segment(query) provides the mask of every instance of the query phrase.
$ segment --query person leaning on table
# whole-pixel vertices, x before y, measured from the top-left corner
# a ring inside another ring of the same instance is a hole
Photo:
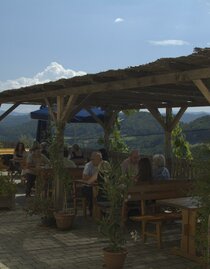
[[[97,196],[97,200],[99,200],[103,199],[103,195],[101,192],[101,186],[103,183],[103,171],[110,168],[110,166],[108,162],[102,159],[102,154],[99,152],[93,152],[91,155],[91,160],[85,166],[83,172],[83,180],[84,180],[91,186],[84,186],[82,191],[85,198],[87,199],[88,203],[89,210],[90,216],[92,216],[93,204],[93,190],[91,184],[92,184],[98,181],[99,189],[98,195]]]
[[[166,180],[170,179],[170,175],[169,171],[165,166],[165,159],[164,155],[160,154],[155,154],[153,157],[153,179],[156,180]]]
[[[34,188],[36,178],[38,173],[38,169],[43,165],[50,165],[50,162],[48,158],[42,154],[41,155],[40,145],[36,144],[35,145],[34,144],[30,150],[30,153],[27,158],[26,163],[26,172],[25,170],[26,176],[26,181],[27,179],[26,186],[26,197],[30,197],[31,195],[31,190],[33,186]]]

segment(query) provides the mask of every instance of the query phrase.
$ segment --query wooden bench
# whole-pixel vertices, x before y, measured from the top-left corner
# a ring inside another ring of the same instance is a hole
[[[167,212],[157,213],[155,212],[151,214],[147,213],[147,208],[146,201],[167,199],[172,198],[176,198],[190,196],[190,192],[192,188],[192,181],[188,180],[165,180],[163,181],[152,181],[149,183],[143,183],[137,186],[135,186],[129,189],[128,201],[139,201],[141,209],[141,215],[139,216],[130,217],[131,220],[139,222],[142,222],[142,236],[143,242],[147,242],[146,241],[147,236],[154,236],[157,240],[158,248],[162,247],[161,246],[161,228],[164,221],[181,219],[181,213],[177,212],[165,213]],[[154,233],[147,231],[147,223],[151,223],[155,224],[156,228]]]

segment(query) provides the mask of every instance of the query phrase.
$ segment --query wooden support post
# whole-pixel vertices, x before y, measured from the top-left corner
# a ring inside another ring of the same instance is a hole
[[[70,95],[67,102],[65,105],[64,96],[57,96],[57,114],[56,118],[53,112],[48,99],[45,100],[48,105],[49,110],[55,122],[56,132],[56,137],[55,137],[57,145],[57,158],[59,158],[59,160],[63,160],[64,140],[64,131],[66,123],[68,119],[68,117],[72,110],[75,102],[76,98],[74,95]],[[63,206],[64,192],[64,187],[62,179],[59,176],[59,171],[54,171],[55,175],[55,206],[56,210],[62,210]]]
[[[166,164],[170,172],[171,170],[172,162],[171,164],[172,158],[172,151],[171,138],[172,132],[176,125],[179,121],[182,116],[186,110],[187,108],[187,106],[182,106],[184,107],[181,107],[177,114],[176,114],[174,118],[172,115],[172,108],[166,108],[166,115],[165,119],[163,118],[158,109],[158,108],[151,107],[147,107],[148,110],[159,123],[163,128],[165,133],[165,152]]]
[[[163,128],[165,130],[166,127],[163,116],[161,115],[158,109],[159,108],[147,107],[148,110],[152,115],[159,123]]]
[[[116,118],[119,112],[120,111],[105,111],[105,113],[104,122],[103,122],[98,118],[96,114],[89,109],[86,109],[96,121],[97,122],[101,125],[104,130],[104,144],[105,148],[109,153],[110,143],[110,136],[112,132],[114,125],[116,121]]]
[[[60,160],[64,159],[63,158],[64,135],[65,122],[63,122],[61,121],[62,113],[64,109],[64,101],[63,96],[57,96],[57,108],[56,127],[56,135],[55,137],[57,145],[57,153],[55,153]],[[55,181],[55,206],[56,210],[62,210],[63,206],[64,186],[61,178],[60,177],[59,171],[54,171]]]
[[[45,102],[48,108],[49,112],[50,115],[53,122],[56,123],[57,120],[54,112],[50,102],[48,98],[45,98]]]
[[[165,132],[165,153],[166,165],[170,172],[171,172],[171,168],[172,154],[172,150],[171,135],[172,131],[170,127],[172,120],[172,108],[166,108],[166,122],[165,127],[166,125]]]
[[[172,132],[173,130],[179,121],[186,110],[187,108],[187,106],[183,106],[185,107],[181,107],[177,114],[175,115],[170,124],[170,127],[169,127]]]

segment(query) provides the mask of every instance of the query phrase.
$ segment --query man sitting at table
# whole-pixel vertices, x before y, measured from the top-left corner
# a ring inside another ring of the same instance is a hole
[[[33,146],[32,145],[31,152],[28,156],[26,162],[26,181],[27,179],[26,186],[26,197],[30,197],[31,195],[31,190],[33,186],[34,188],[36,178],[41,165],[49,165],[50,163],[49,159],[45,156],[46,155],[41,154],[40,146],[38,144]]]
[[[91,155],[91,161],[86,164],[83,171],[83,180],[84,180],[91,186],[84,186],[83,189],[83,194],[87,200],[88,202],[88,204],[90,216],[92,216],[93,204],[93,192],[91,184],[93,184],[97,181],[99,180],[99,173],[102,173],[103,175],[103,171],[106,169],[109,169],[110,166],[108,162],[103,160],[102,158],[102,154],[99,152],[93,152]],[[98,196],[100,196],[100,187],[99,190]]]

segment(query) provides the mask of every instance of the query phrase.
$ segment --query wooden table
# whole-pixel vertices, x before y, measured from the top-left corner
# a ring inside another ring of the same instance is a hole
[[[165,206],[170,206],[179,209],[181,209],[182,213],[182,226],[181,243],[180,248],[175,248],[173,252],[177,254],[196,261],[199,261],[199,257],[196,255],[195,236],[196,231],[197,215],[197,210],[199,207],[196,198],[188,197],[182,197],[184,198],[167,199],[155,201],[160,205]]]

